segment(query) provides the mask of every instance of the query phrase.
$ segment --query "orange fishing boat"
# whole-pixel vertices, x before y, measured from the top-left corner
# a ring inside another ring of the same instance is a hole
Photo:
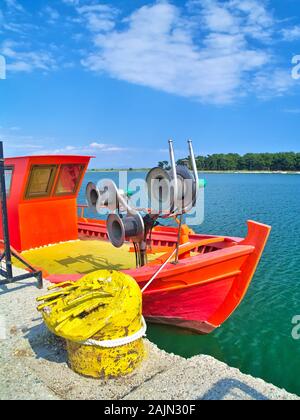
[[[196,234],[183,224],[179,227],[152,226],[151,232],[146,232],[146,258],[144,264],[136,263],[133,245],[136,241],[133,237],[122,231],[124,225],[116,225],[117,219],[107,221],[84,217],[85,206],[78,206],[77,198],[91,157],[80,156],[34,156],[5,159],[5,165],[8,195],[7,199],[10,237],[15,256],[35,267],[42,267],[45,278],[54,283],[77,280],[87,273],[101,269],[118,269],[131,275],[138,283],[143,291],[143,312],[147,321],[183,327],[204,334],[209,333],[221,325],[236,309],[244,298],[266,245],[271,228],[266,225],[252,221],[248,221],[248,235],[244,238]],[[112,231],[115,236],[112,240],[127,239],[121,249],[114,248],[111,244]]]

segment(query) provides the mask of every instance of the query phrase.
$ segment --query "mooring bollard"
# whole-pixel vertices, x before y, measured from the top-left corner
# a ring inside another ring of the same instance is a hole
[[[66,339],[69,362],[70,367],[76,372],[85,376],[102,379],[114,378],[131,373],[141,362],[145,356],[143,337],[146,332],[146,325],[142,315],[142,297],[140,289],[134,279],[123,273],[105,270],[89,274],[76,283],[65,283],[57,286],[60,290],[38,299],[42,304],[38,307],[48,328],[55,334]]]

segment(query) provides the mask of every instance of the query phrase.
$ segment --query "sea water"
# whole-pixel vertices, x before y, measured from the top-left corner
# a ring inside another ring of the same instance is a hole
[[[199,233],[245,237],[247,230],[246,221],[250,219],[272,225],[272,232],[261,262],[247,294],[243,302],[227,322],[219,329],[207,336],[200,336],[172,327],[149,325],[148,338],[164,350],[186,357],[202,354],[210,355],[255,377],[259,377],[289,391],[300,395],[300,334],[294,334],[300,319],[300,175],[262,174],[204,174],[207,181],[205,197],[205,220],[203,224],[193,228]],[[84,202],[84,188],[87,181],[96,181],[101,178],[111,178],[117,181],[117,173],[87,173],[79,201]],[[129,179],[146,176],[144,174],[132,172]]]

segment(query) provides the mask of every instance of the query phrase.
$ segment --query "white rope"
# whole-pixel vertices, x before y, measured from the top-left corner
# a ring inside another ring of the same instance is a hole
[[[149,281],[142,289],[142,293],[144,293],[153,282],[158,276],[166,266],[172,259],[176,254],[178,251],[176,247],[173,252],[169,257],[162,265]],[[188,243],[181,244],[178,249],[180,250],[191,243],[192,242],[186,242]]]
[[[86,346],[90,346],[108,348],[112,348],[126,345],[138,340],[146,335],[147,327],[146,323],[144,318],[142,316],[142,327],[139,331],[132,335],[125,337],[110,340],[98,341],[91,339],[90,339],[85,342],[79,344],[81,344]]]
[[[169,257],[162,265],[159,269],[153,276],[145,286],[143,287],[142,292],[143,294],[146,290],[158,276],[162,271],[175,255],[177,251],[177,249],[175,249],[171,255]]]

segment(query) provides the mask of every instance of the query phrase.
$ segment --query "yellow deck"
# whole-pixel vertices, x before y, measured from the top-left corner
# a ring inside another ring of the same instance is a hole
[[[47,271],[50,274],[87,274],[95,271],[108,269],[121,270],[135,268],[135,254],[129,252],[130,245],[125,245],[119,249],[114,248],[109,242],[92,240],[86,241],[77,241],[58,244],[38,249],[23,252],[22,256],[33,265]],[[150,259],[156,258],[152,255]]]

